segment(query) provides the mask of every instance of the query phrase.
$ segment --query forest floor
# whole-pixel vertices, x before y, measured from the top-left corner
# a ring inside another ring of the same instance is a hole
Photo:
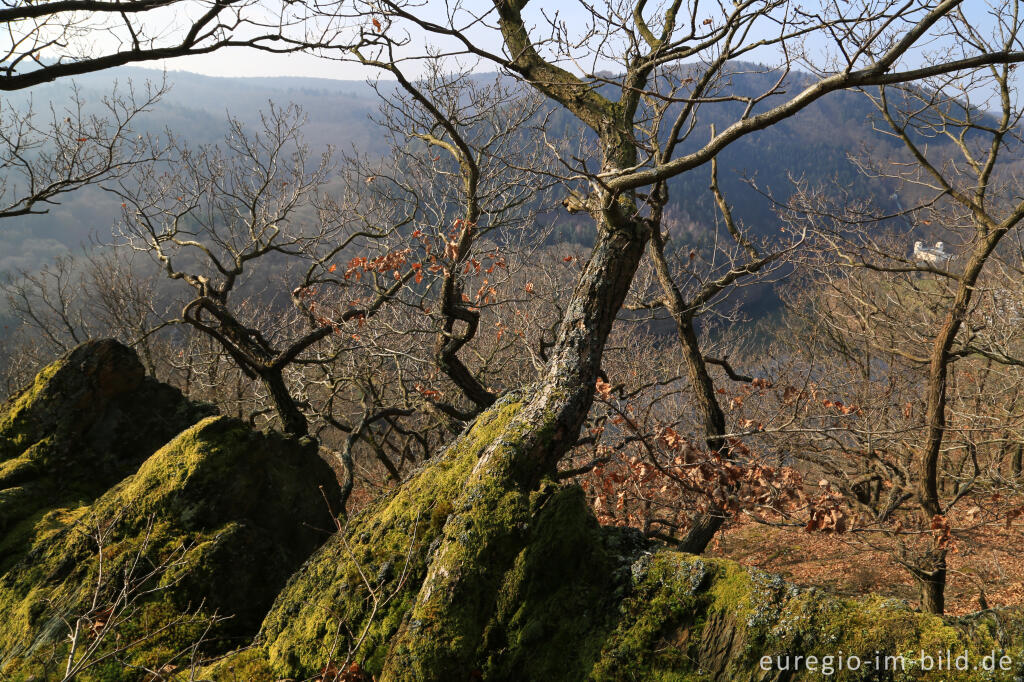
[[[738,523],[721,532],[708,553],[782,575],[800,586],[817,586],[835,593],[852,595],[874,593],[901,598],[915,604],[918,597],[916,587],[909,573],[894,561],[888,552],[869,547],[853,536],[806,532],[798,528],[779,528],[748,521]],[[1019,550],[1024,540],[1024,525],[1018,522],[1009,527],[991,526],[971,532],[970,538],[955,539],[949,557],[949,582],[947,588],[947,614],[961,615],[979,610],[979,587],[983,589],[989,608],[1024,605],[1024,563]]]

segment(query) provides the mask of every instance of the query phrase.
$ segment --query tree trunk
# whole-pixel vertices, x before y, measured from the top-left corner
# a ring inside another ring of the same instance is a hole
[[[920,585],[921,603],[921,609],[926,612],[941,615],[944,613],[944,593],[946,577],[946,573],[944,569],[928,581],[922,581]]]
[[[716,397],[714,384],[700,348],[693,321],[693,311],[688,308],[678,288],[672,278],[665,258],[660,234],[652,233],[651,253],[656,273],[666,297],[666,302],[675,323],[694,400],[703,420],[706,446],[710,452],[720,452],[726,457],[724,436],[726,429],[725,415]],[[702,554],[726,518],[725,512],[717,509],[704,514],[695,520],[680,545],[680,550],[696,554]]]
[[[485,447],[467,482],[459,504],[447,520],[414,607],[392,642],[381,680],[464,679],[470,676],[478,642],[495,606],[486,595],[493,595],[525,543],[525,529],[537,499],[530,498],[545,476],[554,472],[557,462],[572,447],[590,409],[605,343],[640,261],[648,235],[644,222],[619,220],[605,212],[600,215],[598,240],[565,310],[545,377],[525,395],[519,412]]]
[[[526,412],[534,412],[539,418],[542,412],[549,412],[555,429],[553,442],[540,450],[524,453],[520,463],[521,484],[529,488],[535,487],[541,477],[554,471],[555,466],[575,442],[593,402],[595,385],[601,366],[605,343],[631,284],[642,255],[648,236],[647,226],[639,221],[613,227],[606,218],[599,221],[599,235],[590,257],[565,310],[550,358],[546,375]]]
[[[988,258],[1005,232],[1005,227],[991,232],[979,243],[965,267],[954,300],[934,341],[929,361],[926,410],[927,439],[918,459],[918,499],[922,516],[926,525],[944,512],[940,501],[940,489],[938,477],[938,464],[946,430],[947,380],[949,371],[950,353],[956,337],[967,315],[974,288]],[[942,613],[944,606],[943,594],[946,581],[945,550],[934,550],[940,555],[934,571],[918,578],[922,585],[922,607],[933,613]]]
[[[728,458],[729,454],[723,437],[726,432],[725,416],[714,393],[714,386],[699,346],[692,319],[688,315],[676,320],[689,380],[692,387],[695,401],[703,419],[705,432],[705,444],[710,452],[719,452],[724,458]],[[702,554],[726,520],[728,514],[722,509],[712,509],[695,519],[678,547],[683,551],[695,554]]]
[[[267,390],[276,411],[282,423],[282,428],[285,433],[298,437],[308,436],[308,423],[304,415],[297,407],[285,383],[281,371],[272,369],[260,374],[261,382]]]
[[[951,348],[967,314],[975,286],[988,257],[995,248],[1007,229],[1001,228],[991,232],[976,247],[960,278],[957,292],[940,330],[934,339],[930,357],[925,418],[927,427],[926,442],[920,453],[919,466],[918,499],[926,521],[942,512],[939,500],[938,465],[941,447],[945,435],[947,392],[946,388]]]
[[[678,546],[680,551],[696,554],[700,554],[704,552],[711,541],[726,519],[725,512],[707,513],[695,519],[686,535],[680,542]]]
[[[911,569],[919,583],[920,607],[922,611],[940,615],[944,614],[944,594],[946,583],[947,570],[946,559],[946,550],[936,549],[926,557],[922,563],[926,563],[929,567]]]

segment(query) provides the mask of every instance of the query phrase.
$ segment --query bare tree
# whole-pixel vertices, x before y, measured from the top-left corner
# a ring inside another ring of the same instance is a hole
[[[0,9],[6,39],[0,62],[0,90],[20,90],[60,78],[89,73],[127,64],[185,56],[207,54],[223,48],[242,47],[276,53],[288,53],[329,45],[339,28],[327,17],[335,2],[265,4],[251,0],[203,0],[196,2],[181,0],[137,0],[127,3],[98,0],[52,0],[35,3],[6,2]]]
[[[1005,285],[1005,274],[1021,267],[1013,249],[999,248],[1018,229],[1024,213],[1014,175],[1021,113],[1012,96],[1012,65],[993,65],[980,70],[927,79],[919,84],[865,90],[878,111],[879,130],[899,141],[906,153],[899,161],[862,160],[865,173],[899,183],[903,196],[916,200],[898,219],[911,221],[913,229],[943,238],[936,246],[910,245],[912,231],[879,237],[877,222],[885,218],[866,206],[824,206],[803,194],[807,219],[820,225],[817,232],[830,256],[816,285],[828,293],[818,298],[826,338],[859,368],[865,389],[881,375],[906,373],[910,379],[890,379],[884,395],[862,394],[859,402],[882,430],[873,446],[864,442],[868,430],[854,438],[870,461],[876,449],[887,453],[849,484],[847,492],[872,509],[873,522],[895,522],[894,514],[909,504],[917,505],[917,520],[899,519],[925,532],[922,541],[903,542],[896,558],[920,581],[922,608],[935,613],[943,613],[948,549],[951,537],[950,515],[955,505],[969,499],[984,478],[979,461],[1004,458],[1008,435],[1018,427],[1014,419],[996,424],[991,419],[1006,408],[996,408],[1004,395],[1014,404],[1014,391],[1003,393],[1020,360],[1011,341],[1016,298]],[[972,45],[991,52],[1013,48],[1020,27],[1015,17],[997,28],[994,39],[985,38],[958,9],[954,13],[956,30]],[[953,365],[980,361],[968,374],[985,377],[979,381],[950,380]],[[871,501],[866,494],[875,480],[891,485],[889,499]],[[924,394],[923,406],[918,410],[916,392]]]
[[[139,117],[153,108],[169,89],[165,82],[157,85],[148,84],[139,92],[131,85],[104,98],[99,109],[88,107],[76,88],[67,104],[59,107],[51,103],[46,113],[36,112],[31,101],[21,105],[7,101],[0,107],[0,219],[48,212],[48,207],[57,203],[60,195],[90,184],[122,177],[135,167],[155,160],[162,153],[159,143],[148,136],[137,135],[134,127]]]
[[[1021,54],[1000,49],[983,49],[963,59],[902,71],[892,68],[918,40],[940,29],[958,3],[948,2],[930,10],[900,16],[907,29],[898,35],[886,30],[886,11],[859,17],[855,22],[826,14],[799,17],[790,15],[789,3],[779,2],[766,7],[740,3],[722,18],[704,21],[699,6],[690,7],[688,16],[681,16],[679,2],[655,12],[644,4],[608,7],[608,15],[592,14],[593,42],[584,42],[579,49],[591,59],[619,62],[626,70],[613,84],[621,91],[618,102],[606,98],[599,87],[603,77],[584,71],[577,75],[554,63],[561,60],[570,65],[576,49],[563,24],[552,18],[552,31],[537,43],[531,38],[522,14],[525,4],[500,2],[482,16],[458,5],[449,12],[446,23],[436,23],[418,15],[413,8],[396,3],[385,3],[385,22],[380,30],[364,31],[362,51],[383,50],[374,56],[384,61],[392,44],[402,42],[403,30],[416,30],[457,43],[455,50],[486,59],[510,71],[574,113],[598,136],[601,159],[596,170],[578,164],[573,170],[592,180],[591,195],[574,197],[575,207],[593,212],[598,221],[597,242],[574,296],[581,309],[569,312],[579,323],[562,326],[548,377],[572,395],[557,412],[575,426],[565,433],[577,431],[593,396],[579,386],[591,386],[599,368],[600,350],[651,232],[636,190],[706,163],[732,141],[793,114],[831,91],[874,84],[891,84],[914,81],[928,75],[1024,58]],[[692,152],[676,156],[680,141],[695,128],[690,124],[698,108],[716,103],[711,96],[705,102],[701,82],[711,82],[725,64],[765,45],[794,45],[813,32],[827,33],[833,27],[855,24],[865,30],[874,21],[882,30],[864,35],[860,44],[852,31],[842,39],[848,62],[841,70],[818,79],[781,103],[756,113],[757,105],[782,91],[785,69],[771,90],[747,102],[738,119]],[[647,116],[641,105],[645,98],[659,99],[658,85],[691,77],[669,67],[688,59],[709,57],[710,68],[685,99],[690,102],[671,122],[667,151],[653,152],[636,118]],[[505,54],[487,50],[465,27],[486,22],[495,18]],[[754,23],[785,17],[780,32],[767,39],[749,39]],[[600,52],[611,36],[625,40],[627,56]],[[644,12],[660,17],[657,31],[650,28]],[[565,451],[556,446],[548,452],[554,461]],[[367,6],[359,14],[368,17],[375,13]]]
[[[345,498],[351,490],[357,446],[368,449],[396,483],[415,449],[425,455],[494,401],[493,387],[509,386],[508,375],[519,368],[511,310],[517,302],[513,281],[547,231],[535,222],[544,200],[539,145],[527,139],[531,120],[537,117],[540,100],[502,78],[480,77],[467,72],[443,73],[433,61],[425,74],[411,81],[395,66],[398,87],[379,82],[382,105],[378,121],[388,137],[392,153],[380,161],[348,157],[342,183],[346,215],[359,233],[379,235],[369,255],[353,255],[344,269],[329,269],[304,282],[299,302],[306,315],[338,323],[355,318],[354,334],[333,336],[304,380],[321,389],[309,402],[322,407],[312,410],[323,425],[346,434],[338,444],[337,457],[343,464]],[[357,295],[362,285],[387,296]]]
[[[141,0],[125,3],[96,0],[55,0],[41,3],[4,3],[0,10],[6,40],[0,55],[0,91],[22,91],[57,79],[99,71],[126,64],[208,53],[225,48],[241,47],[279,53],[316,49],[329,44],[339,29],[322,11],[315,14],[305,3],[287,2],[275,7],[250,0],[205,0],[198,2],[179,0]],[[151,108],[168,89],[164,83],[138,94],[129,85],[127,93],[114,92],[103,101],[106,117],[87,111],[77,89],[68,105],[51,108],[47,115],[39,116],[30,103],[3,102],[0,118],[0,217],[42,212],[60,194],[106,178],[117,177],[135,165],[152,159],[150,140],[137,140],[130,126],[139,114]],[[317,2],[317,10],[327,10],[329,5]]]
[[[486,248],[477,233],[505,203],[490,208],[481,198],[479,176],[487,147],[470,145],[460,113],[403,75],[419,63],[443,60],[440,75],[458,59],[482,60],[566,110],[588,129],[589,154],[550,145],[569,211],[591,216],[593,244],[578,270],[574,287],[554,306],[561,314],[552,340],[541,344],[538,378],[514,397],[519,405],[482,448],[462,494],[465,502],[446,522],[414,604],[394,639],[392,651],[407,652],[384,663],[406,677],[455,678],[468,669],[491,603],[457,604],[458,596],[498,583],[522,547],[531,494],[577,445],[597,394],[608,404],[602,373],[607,343],[650,243],[666,265],[660,222],[669,179],[702,168],[735,141],[786,119],[834,91],[905,84],[1024,61],[1012,7],[1002,8],[1011,38],[999,45],[967,39],[969,22],[956,0],[930,4],[875,2],[807,8],[785,0],[716,4],[609,0],[600,7],[579,3],[586,20],[573,25],[525,0],[495,0],[486,10],[455,1],[442,8],[392,1],[330,6],[322,21],[351,21],[359,36],[331,45],[353,51],[353,59],[390,71],[419,108],[409,119],[416,139],[450,164],[439,169],[462,188],[441,215],[442,253],[416,228],[412,210],[383,221],[366,208],[367,196],[312,201],[326,180],[324,163],[308,171],[291,116],[270,114],[266,137],[250,136],[237,126],[229,143],[234,155],[176,149],[172,172],[142,171],[137,189],[123,185],[127,242],[156,256],[170,278],[188,283],[195,295],[182,314],[185,321],[215,339],[248,377],[260,380],[287,432],[304,436],[309,423],[292,390],[312,375],[333,399],[339,385],[360,408],[345,429],[347,446],[379,437],[372,429],[394,427],[390,406],[381,409],[378,384],[315,375],[321,365],[361,344],[367,319],[385,320],[384,302],[424,309],[420,277],[427,262],[438,266],[439,314],[427,330],[437,349],[431,359],[469,402],[457,421],[489,409],[500,384],[466,357],[481,345],[479,310],[457,273],[476,275],[472,249]],[[695,339],[692,311],[703,311],[731,282],[769,267],[792,243],[755,246],[731,220],[721,201],[734,259],[723,273],[701,273],[693,291],[685,291],[667,270],[660,284],[671,299],[692,389],[706,393],[708,357]],[[290,312],[304,323],[239,314],[239,292],[257,264],[280,258],[302,262]],[[770,84],[756,96],[723,95],[716,87],[737,59],[765,57],[776,63],[762,68]],[[706,446],[720,452],[725,435],[714,396],[702,406]],[[958,41],[962,50],[922,64],[913,61],[922,45]],[[700,122],[709,110],[723,111],[729,122],[705,138]],[[340,272],[334,260],[363,237],[372,254],[355,256]],[[929,432],[943,431],[941,394],[928,409]],[[981,220],[981,244],[1013,224]],[[296,224],[306,199],[316,210],[312,227]],[[979,272],[997,241],[971,253]],[[351,306],[344,301],[353,278],[364,287]],[[953,314],[941,335],[956,335],[962,325]],[[429,249],[437,260],[410,260],[415,248]],[[931,509],[933,489],[922,483],[922,509]],[[437,408],[436,389],[424,385],[419,393]],[[790,70],[801,65],[814,73],[796,82]],[[931,439],[920,466],[934,468]],[[954,200],[971,192],[941,187]],[[970,291],[977,282],[964,275],[956,279]],[[945,358],[951,348],[936,340],[936,351]],[[465,520],[473,533],[455,532]],[[284,369],[313,367],[288,376]],[[325,302],[318,288],[334,292]],[[947,276],[943,269],[914,267]],[[405,191],[398,172],[393,185]],[[946,380],[941,367],[931,375]]]
[[[563,159],[577,178],[587,182],[587,189],[567,198],[569,209],[590,212],[595,224],[594,247],[570,297],[545,372],[514,419],[481,456],[466,494],[484,504],[508,504],[507,498],[485,492],[500,482],[512,490],[527,491],[538,485],[574,445],[591,408],[605,344],[652,233],[649,196],[658,182],[702,166],[739,138],[783,120],[830,93],[850,88],[908,83],[929,76],[1024,60],[1019,50],[971,44],[961,56],[914,67],[900,62],[923,41],[955,39],[956,0],[914,8],[892,3],[866,4],[854,13],[830,4],[810,13],[784,1],[765,3],[741,2],[725,8],[673,2],[649,8],[646,2],[613,2],[591,10],[589,25],[578,31],[554,15],[523,15],[533,3],[498,0],[486,11],[451,2],[440,17],[411,4],[393,2],[356,4],[354,19],[364,23],[358,47],[364,59],[387,62],[395,44],[407,50],[423,36],[436,43],[438,53],[467,55],[492,62],[572,112],[596,137],[597,158]],[[706,97],[696,77],[685,105],[665,132],[670,142],[668,154],[645,133],[643,102],[665,93],[660,83],[692,77],[678,67],[686,60],[700,60],[709,72],[721,71],[728,62],[773,46],[781,56],[777,82],[759,97],[747,98],[731,123],[705,141],[692,138],[692,151],[675,144],[697,128],[691,124],[697,111],[716,104],[716,97]],[[446,601],[463,582],[486,581],[502,562],[492,557],[478,566],[471,562],[481,551],[513,543],[514,528],[479,527],[471,550],[455,536],[444,536],[410,618],[424,627],[399,633],[399,645],[416,650],[412,658],[427,671],[458,670],[471,649],[445,647],[432,638],[456,618],[465,633],[465,608]],[[791,94],[785,92],[788,69],[800,58],[813,59],[808,37],[814,35],[836,49],[832,63],[818,63],[818,75]],[[407,62],[417,55],[395,51],[395,59]],[[536,20],[546,24],[549,31],[530,31]],[[616,76],[605,75],[610,64],[617,66]],[[487,517],[486,507],[473,512]]]
[[[800,247],[805,237],[804,233],[796,233],[790,243],[770,243],[759,247],[755,240],[737,221],[719,186],[716,159],[711,160],[711,189],[723,223],[731,241],[715,249],[703,272],[696,266],[697,254],[691,250],[676,268],[686,277],[682,286],[675,279],[665,252],[665,239],[660,229],[664,207],[668,200],[668,186],[664,181],[658,184],[653,201],[652,222],[656,228],[651,231],[650,253],[663,295],[661,304],[667,308],[675,324],[677,336],[682,350],[693,400],[702,416],[705,444],[710,452],[731,460],[726,437],[728,432],[725,414],[709,367],[715,365],[722,367],[730,380],[755,384],[755,379],[737,374],[726,358],[708,356],[699,343],[695,322],[700,315],[712,310],[737,286],[759,275],[765,276],[782,264],[784,257]],[[679,546],[686,551],[701,554],[725,519],[725,510],[713,509],[696,519]]]
[[[151,165],[139,168],[130,182],[121,182],[116,192],[121,196],[124,215],[120,235],[127,246],[152,254],[169,278],[187,283],[195,295],[182,309],[181,320],[217,340],[247,377],[262,382],[286,432],[302,436],[308,432],[307,422],[284,381],[283,370],[306,350],[335,331],[331,324],[315,322],[307,331],[279,324],[261,329],[251,326],[243,310],[259,305],[238,291],[248,283],[252,295],[261,288],[252,275],[253,266],[276,256],[323,263],[324,252],[332,253],[341,248],[335,244],[346,225],[318,220],[305,225],[300,211],[315,210],[310,203],[326,181],[329,168],[329,153],[310,164],[309,153],[298,135],[302,114],[295,108],[272,108],[262,119],[263,130],[250,135],[237,120],[232,120],[226,153],[218,148],[191,149],[176,144],[166,166]]]

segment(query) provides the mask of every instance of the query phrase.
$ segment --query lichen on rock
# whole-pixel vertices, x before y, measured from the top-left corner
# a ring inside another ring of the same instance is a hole
[[[336,495],[332,474],[309,443],[254,431],[230,418],[207,418],[181,432],[120,481],[91,500],[33,510],[19,522],[24,546],[0,573],[0,673],[13,680],[49,679],[46,664],[67,654],[67,620],[97,594],[99,531],[107,576],[124,576],[131,565],[165,567],[148,578],[150,587],[119,626],[126,637],[157,633],[132,650],[92,668],[79,679],[131,680],[138,666],[152,667],[196,640],[205,656],[235,651],[206,664],[197,679],[232,682],[311,678],[352,664],[379,680],[821,680],[820,661],[840,655],[870,662],[876,655],[904,657],[900,670],[837,669],[828,680],[1009,680],[1024,674],[1024,618],[1018,610],[987,611],[963,618],[944,618],[914,611],[901,601],[873,596],[843,597],[793,586],[780,578],[730,561],[689,555],[646,540],[633,530],[599,526],[580,488],[547,479],[523,486],[514,469],[524,443],[543,447],[544,414],[527,414],[522,396],[512,392],[498,401],[405,483],[352,517],[336,533],[319,490]],[[38,504],[26,486],[47,476],[46,458],[68,433],[93,433],[87,421],[62,422],[31,415],[32,405],[61,405],[61,396],[76,395],[74,378],[56,392],[57,366],[5,409],[1,502],[10,509]],[[919,652],[948,652],[1012,657],[1012,671],[922,671]],[[111,406],[122,393],[102,391]],[[808,656],[817,657],[818,671],[807,668]],[[788,670],[779,669],[779,657],[789,657]],[[90,420],[106,419],[102,408]]]
[[[136,590],[143,594],[126,617],[125,630],[154,632],[188,614],[191,627],[178,627],[133,649],[133,664],[154,663],[202,634],[207,643],[200,650],[207,654],[230,649],[251,638],[286,579],[328,535],[332,522],[319,490],[333,485],[332,473],[312,449],[285,437],[256,433],[235,419],[213,416],[188,429],[148,459],[141,468],[87,507],[50,513],[21,560],[0,576],[0,609],[8,616],[0,625],[0,664],[10,670],[42,668],[69,633],[63,621],[87,610],[97,592],[101,603],[114,603],[119,592],[132,582],[125,577],[135,567]],[[231,617],[200,634],[196,628],[214,614]],[[99,574],[101,548],[106,584]]]
[[[225,659],[205,673],[213,680],[306,678],[353,661],[377,680],[524,680],[742,680],[821,679],[820,672],[804,669],[794,672],[762,668],[762,656],[873,656],[876,650],[897,655],[923,651],[1007,652],[1021,665],[1024,619],[1018,611],[989,612],[965,619],[946,619],[912,610],[903,602],[875,597],[849,598],[796,587],[777,577],[729,561],[689,555],[646,541],[633,531],[599,526],[579,488],[548,481],[526,495],[511,489],[506,480],[481,474],[482,458],[502,438],[510,442],[509,424],[515,424],[521,405],[507,398],[479,417],[472,427],[403,487],[355,517],[294,576],[273,607],[254,646]],[[842,670],[829,679],[938,679],[930,672],[914,668],[912,661],[896,675]],[[452,553],[438,566],[438,546],[463,536],[465,554]],[[942,679],[1013,679],[1017,670],[1002,677],[984,672],[943,674]],[[443,569],[447,575],[434,585],[456,585],[456,589],[427,593],[428,575]],[[436,603],[444,604],[444,618],[430,621]],[[495,526],[518,524],[503,536]],[[459,590],[467,584],[479,589],[474,595]]]
[[[381,671],[395,636],[414,603],[445,526],[483,449],[492,442],[518,411],[521,403],[507,398],[476,419],[467,432],[425,466],[421,472],[404,485],[350,519],[344,531],[336,535],[308,560],[278,597],[260,632],[260,651],[243,656],[243,664],[250,669],[261,656],[267,669],[280,677],[316,674],[330,662],[345,661],[350,648],[356,648],[357,661],[370,671]],[[237,660],[227,660],[212,673],[215,679],[238,679]]]

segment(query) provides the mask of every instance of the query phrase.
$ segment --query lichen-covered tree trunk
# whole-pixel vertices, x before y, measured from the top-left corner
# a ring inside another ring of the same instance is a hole
[[[602,212],[599,218],[599,237],[567,307],[546,376],[525,397],[523,408],[481,453],[444,529],[413,607],[391,645],[381,679],[463,679],[472,671],[484,630],[495,608],[493,598],[502,580],[526,542],[530,516],[530,495],[574,443],[590,408],[606,339],[631,283],[647,240],[646,225],[639,221],[624,221]]]

